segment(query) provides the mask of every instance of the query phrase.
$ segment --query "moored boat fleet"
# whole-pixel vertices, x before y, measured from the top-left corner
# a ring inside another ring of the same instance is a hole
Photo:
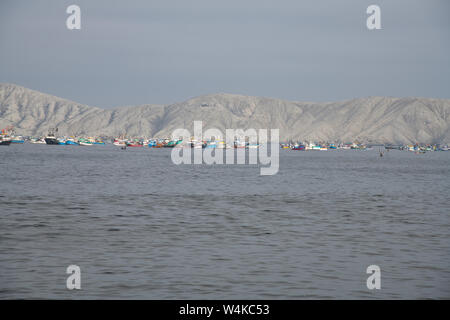
[[[418,144],[420,143],[404,145],[380,144],[366,144],[358,142],[336,143],[327,143],[329,142],[321,143],[310,142],[304,143],[298,142],[296,143],[282,143],[280,148],[286,149],[304,151],[312,150],[313,151],[341,150],[373,150],[376,146],[379,150],[379,148],[383,148],[388,151],[393,150],[410,151],[418,153],[424,153],[428,151],[449,151],[448,145],[432,144]]]
[[[16,134],[12,126],[2,130],[0,136],[0,145],[23,144],[23,143],[53,145],[80,146],[86,146],[105,145],[110,143],[123,149],[140,147],[159,148],[198,148],[202,149],[209,148],[223,149],[238,148],[252,149],[261,147],[256,143],[251,143],[246,140],[240,140],[236,139],[233,143],[228,143],[220,139],[218,140],[196,139],[192,137],[186,140],[180,139],[173,140],[167,138],[163,139],[159,138],[131,138],[123,136],[114,138],[101,137],[95,137],[57,136],[58,129],[51,129],[45,137],[27,137]],[[388,150],[401,150],[412,151],[416,153],[423,153],[433,151],[448,151],[448,145],[430,144],[414,144],[402,145],[380,144],[365,144],[357,141],[353,142],[340,143],[328,142],[289,142],[280,144],[280,148],[289,150],[300,151],[317,151],[340,150],[371,150],[376,147]]]
[[[282,143],[281,146],[282,149],[288,149],[302,151],[320,151],[335,150],[339,149],[344,150],[369,150],[373,149],[373,146],[369,146],[358,142],[338,143],[322,142],[298,142],[294,143],[290,142],[291,143]]]

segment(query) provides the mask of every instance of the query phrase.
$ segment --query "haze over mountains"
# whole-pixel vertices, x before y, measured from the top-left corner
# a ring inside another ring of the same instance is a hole
[[[12,84],[0,84],[0,129],[13,124],[18,134],[37,136],[45,135],[51,127],[58,127],[60,135],[130,136],[143,137],[169,137],[176,128],[185,128],[193,132],[193,121],[203,120],[203,129],[216,128],[225,133],[225,129],[230,128],[280,129],[280,140],[347,141],[359,140],[367,142],[390,143],[441,143],[445,144],[450,142],[450,99],[373,97],[355,99],[346,101],[323,103],[285,101],[277,99],[229,94],[214,94],[196,97],[183,102],[167,105],[152,105],[130,106],[111,109],[102,109],[81,104]]]

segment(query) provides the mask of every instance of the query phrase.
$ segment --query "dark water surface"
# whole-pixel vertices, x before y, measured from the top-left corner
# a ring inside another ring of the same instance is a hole
[[[332,151],[322,152],[280,151],[280,172],[273,176],[260,176],[257,166],[239,165],[172,165],[169,150],[142,148],[123,150],[110,145],[89,147],[32,145],[0,146],[0,298],[96,298],[193,299],[402,298],[450,298],[450,251],[449,226],[450,152],[430,152],[422,155],[392,150],[381,159],[376,151]],[[81,291],[66,289],[66,267],[73,264],[81,267]],[[366,268],[373,263],[381,267],[381,290],[368,291]]]

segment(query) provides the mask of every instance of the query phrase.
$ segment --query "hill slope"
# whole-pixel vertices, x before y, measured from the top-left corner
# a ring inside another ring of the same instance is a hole
[[[0,128],[13,124],[18,132],[27,135],[43,135],[52,127],[58,127],[60,134],[73,134],[104,135],[111,136],[123,134],[131,136],[165,137],[170,135],[175,128],[186,128],[192,131],[193,120],[202,120],[204,129],[214,127],[223,131],[227,128],[279,128],[281,140],[310,140],[342,141],[358,139],[366,141],[400,143],[420,142],[425,143],[450,143],[450,99],[372,97],[327,103],[292,102],[276,99],[226,94],[214,94],[197,97],[186,101],[170,105],[148,105],[103,109],[84,105],[11,84],[0,84]]]

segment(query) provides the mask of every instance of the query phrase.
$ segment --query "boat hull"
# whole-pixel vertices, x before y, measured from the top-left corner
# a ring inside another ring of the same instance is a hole
[[[60,142],[55,138],[52,138],[48,137],[44,139],[47,145],[59,145]]]

